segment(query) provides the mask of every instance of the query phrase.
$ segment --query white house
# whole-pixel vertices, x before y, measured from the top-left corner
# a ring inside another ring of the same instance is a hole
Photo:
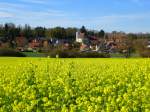
[[[148,41],[147,49],[148,48],[150,48],[150,41]]]
[[[83,43],[84,37],[85,39],[85,34],[80,32],[76,32],[76,42]]]

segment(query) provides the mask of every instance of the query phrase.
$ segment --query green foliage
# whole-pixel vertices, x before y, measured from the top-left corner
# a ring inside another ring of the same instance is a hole
[[[86,35],[87,35],[87,31],[85,27],[86,26],[82,26],[80,30],[80,32],[85,34]]]
[[[46,54],[45,53],[35,52],[23,52],[23,54],[27,57],[46,57]]]
[[[50,29],[48,34],[50,34],[48,36],[53,38],[57,38],[62,39],[66,37],[66,32],[64,28],[60,27],[55,27],[57,28]]]
[[[40,27],[36,27],[35,30],[35,37],[45,37],[46,29],[47,28]]]
[[[25,57],[25,55],[23,53],[15,51],[16,50],[8,49],[2,49],[1,47],[0,52],[0,57],[6,57],[4,56],[9,57]]]
[[[54,49],[56,50],[51,50],[49,54],[51,56],[49,57],[56,58],[57,54],[59,57],[60,58],[108,58],[111,56],[109,54],[94,52],[81,52],[74,50],[60,50]]]
[[[136,39],[138,40],[134,41],[134,49],[135,49],[137,53],[139,53],[140,56],[146,58],[146,57],[150,57],[150,48],[146,47],[148,46],[148,40],[144,39]]]
[[[98,34],[99,37],[102,38],[106,35],[105,34],[104,30],[100,30],[100,32]]]
[[[150,75],[149,77],[150,69],[150,59],[81,59],[66,59],[32,58],[1,58],[0,61],[0,111],[3,112],[103,112],[150,112]]]
[[[72,27],[66,29],[66,37],[69,39],[75,39],[76,35],[76,33],[77,29],[75,28],[70,28]]]

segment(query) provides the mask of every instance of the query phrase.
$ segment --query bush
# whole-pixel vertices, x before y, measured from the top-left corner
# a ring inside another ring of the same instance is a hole
[[[140,56],[146,58],[150,57],[150,48],[146,47],[148,46],[148,40],[144,39],[139,39],[135,41],[134,46],[135,49],[137,53],[139,53]]]
[[[80,53],[79,57],[80,55],[80,58],[109,58],[110,56],[110,55],[105,53],[91,52],[83,52],[85,53]]]
[[[139,53],[140,55],[141,56],[144,58],[150,58],[150,49],[146,49]]]
[[[67,51],[58,50],[54,50],[50,52],[50,57],[55,58],[57,55],[61,58],[77,58],[75,57],[79,54],[75,54],[78,52],[75,52],[71,51],[73,52],[69,51],[71,52]]]
[[[94,52],[81,52],[75,51],[71,50],[73,51],[63,50],[65,51],[59,50],[54,50],[50,52],[50,57],[55,58],[56,58],[57,54],[59,57],[60,58],[108,58],[111,56],[108,54]]]
[[[7,56],[10,57],[25,57],[25,55],[23,53],[15,51],[16,50],[8,49],[0,49],[0,56],[3,57]]]

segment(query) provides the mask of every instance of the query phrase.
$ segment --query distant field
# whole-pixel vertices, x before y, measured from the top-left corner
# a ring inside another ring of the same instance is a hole
[[[39,58],[0,58],[0,112],[56,112],[108,112],[150,112],[150,59],[61,59]]]

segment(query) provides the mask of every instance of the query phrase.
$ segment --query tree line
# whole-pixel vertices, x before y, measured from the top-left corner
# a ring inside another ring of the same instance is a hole
[[[64,28],[64,27],[47,28],[39,26],[34,28],[29,25],[25,24],[27,25],[22,26],[20,25],[16,26],[15,24],[11,23],[6,23],[4,24],[0,24],[0,39],[4,41],[11,41],[15,39],[15,38],[19,36],[23,36],[27,38],[27,39],[36,38],[52,38],[65,39],[63,38],[68,39],[75,39],[76,32],[79,30],[82,32],[83,32],[87,35],[91,35],[95,36],[102,37],[104,36],[105,32],[102,30],[96,32],[91,30],[87,30],[83,25],[81,29],[73,27]]]
[[[76,36],[76,32],[79,31],[82,33],[84,33],[86,37],[94,36],[96,37],[106,39],[104,38],[109,38],[108,35],[109,34],[113,35],[114,34],[124,34],[127,39],[128,40],[124,43],[122,43],[127,45],[124,45],[128,48],[134,49],[134,50],[139,52],[143,54],[146,53],[146,54],[150,54],[150,50],[147,48],[146,47],[147,44],[150,39],[150,34],[148,33],[136,33],[138,34],[132,33],[127,33],[114,31],[110,33],[107,33],[102,29],[98,31],[86,29],[85,26],[80,27],[82,28],[69,27],[67,28],[61,27],[47,28],[39,26],[35,27],[34,28],[29,25],[26,24],[22,26],[23,25],[18,25],[18,26],[12,23],[6,23],[4,24],[0,24],[0,41],[5,42],[9,42],[10,44],[17,38],[15,37],[23,36],[28,40],[36,38],[43,38],[48,39],[52,38],[63,39],[68,39],[75,40]]]

